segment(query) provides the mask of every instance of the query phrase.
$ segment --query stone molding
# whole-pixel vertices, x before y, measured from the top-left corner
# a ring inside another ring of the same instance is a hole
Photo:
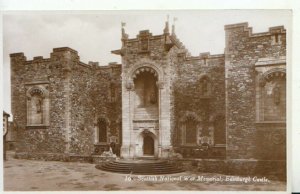
[[[255,64],[256,68],[258,66],[273,65],[279,65],[286,64],[286,58],[285,56],[281,56],[277,58],[273,57],[262,58],[258,59],[258,60]]]
[[[201,122],[203,120],[195,113],[190,111],[186,111],[182,117],[180,118],[180,122],[187,122],[185,121],[189,118],[195,118],[193,119],[197,122]]]
[[[33,85],[29,87],[28,87],[26,91],[27,103],[26,101],[27,107],[26,106],[27,118],[27,124],[26,128],[46,128],[49,126],[50,118],[50,106],[49,91],[46,89],[47,85],[46,86],[42,85]],[[32,110],[32,91],[33,93],[35,89],[36,90],[40,91],[39,94],[40,94],[42,99],[41,110],[41,123],[34,123],[33,120],[34,119],[36,115],[33,115]]]
[[[260,87],[264,87],[267,81],[268,82],[272,77],[277,76],[275,77],[279,76],[285,78],[286,74],[286,70],[283,68],[274,68],[272,69],[271,69],[261,75],[259,79],[259,83]]]
[[[158,80],[160,81],[164,80],[164,77],[162,68],[158,66],[155,62],[149,59],[143,58],[141,59],[130,67],[129,71],[128,71],[126,80],[134,80],[132,79],[135,74],[135,71],[140,68],[143,67],[147,68],[145,67],[151,68],[156,72],[158,76]]]

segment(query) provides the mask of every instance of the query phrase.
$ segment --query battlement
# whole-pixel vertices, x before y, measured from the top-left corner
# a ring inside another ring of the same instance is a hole
[[[136,36],[135,38],[128,38],[128,37],[125,39],[123,39],[124,41],[129,42],[136,42],[141,40],[142,39],[157,39],[164,38],[164,35],[162,34],[158,35],[154,35],[148,30],[141,30]]]
[[[59,47],[57,48],[53,48],[53,52],[55,53],[56,52],[70,52],[74,54],[78,55],[78,52],[75,50],[71,48],[67,47]]]
[[[266,32],[253,33],[253,31],[252,27],[249,27],[248,22],[243,22],[245,23],[241,23],[226,25],[224,27],[225,31],[230,31],[234,30],[241,29],[245,32],[247,32],[249,33],[249,37],[267,36],[273,35],[276,34],[285,34],[286,32],[284,26],[278,26],[270,27],[268,31]]]
[[[243,22],[243,23],[229,24],[224,26],[225,31],[226,30],[236,28],[241,28],[248,29],[249,27],[248,26],[248,22]]]
[[[48,61],[52,58],[59,55],[68,58],[72,57],[79,60],[78,52],[75,50],[68,47],[61,47],[57,48],[53,48],[53,52],[49,55],[52,57],[48,58],[44,58],[43,56],[36,56],[31,60],[27,60],[27,59],[23,52],[15,53],[11,53],[10,56],[12,59],[15,58],[21,58],[25,61],[29,63],[31,62],[35,62]]]
[[[60,47],[58,48],[54,48],[52,53],[50,54],[51,58],[61,57],[66,59],[69,60],[75,60],[79,61],[80,59],[77,51],[68,47]]]
[[[199,56],[190,56],[186,58],[186,61],[204,60],[216,59],[221,58],[225,58],[225,55],[223,54],[215,54],[211,55],[210,52],[203,52],[205,53],[200,53]]]
[[[10,54],[11,59],[12,58],[15,57],[25,57],[24,53],[22,52],[18,52],[20,53],[14,53]]]
[[[13,64],[14,63],[18,63],[22,62],[22,63],[26,61],[27,59],[23,52],[18,52],[20,53],[14,53],[10,54],[11,63]]]
[[[123,67],[121,66],[123,65],[116,62],[111,62],[107,65],[101,66],[99,66],[99,68],[104,69],[119,68]]]
[[[138,38],[145,36],[152,36],[152,32],[151,34],[149,30],[141,30],[140,32],[139,30],[139,34],[135,37]]]

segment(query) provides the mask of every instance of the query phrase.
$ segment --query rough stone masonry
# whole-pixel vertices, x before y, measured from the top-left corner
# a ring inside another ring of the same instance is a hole
[[[154,35],[148,30],[140,31],[136,37],[129,39],[123,27],[121,35],[122,47],[111,52],[121,56],[122,64],[112,63],[106,66],[101,66],[96,62],[82,63],[76,50],[66,47],[54,48],[50,58],[36,57],[28,61],[23,53],[11,53],[11,75],[12,111],[17,128],[17,142],[16,157],[23,158],[74,161],[72,160],[96,161],[109,151],[123,158],[172,158],[187,168],[197,167],[199,171],[219,172],[233,174],[272,174],[285,180],[286,172],[286,31],[282,26],[268,28],[269,32],[253,33],[247,23],[225,25],[226,41],[225,53],[220,54],[200,53],[199,56],[192,56],[176,35],[174,25],[170,33],[168,21],[161,35]]]

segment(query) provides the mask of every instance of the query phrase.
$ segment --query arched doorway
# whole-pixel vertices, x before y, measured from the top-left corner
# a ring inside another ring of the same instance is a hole
[[[149,156],[153,156],[154,154],[154,140],[151,136],[147,135],[145,137],[144,135],[143,146],[143,151],[144,155]]]

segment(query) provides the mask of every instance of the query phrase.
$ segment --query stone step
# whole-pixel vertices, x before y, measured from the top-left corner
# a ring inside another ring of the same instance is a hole
[[[144,166],[140,167],[132,166],[118,166],[108,165],[104,165],[101,167],[107,168],[122,169],[122,170],[131,169],[144,169],[148,168],[160,170],[160,169],[164,170],[165,169],[174,169],[174,166]]]
[[[168,161],[150,161],[141,160],[137,161],[131,161],[133,162],[127,161],[119,161],[107,162],[101,165],[96,165],[96,168],[102,170],[111,172],[122,173],[143,174],[150,174],[148,175],[155,174],[167,174],[178,173],[183,172],[183,170],[172,164],[167,162]]]

